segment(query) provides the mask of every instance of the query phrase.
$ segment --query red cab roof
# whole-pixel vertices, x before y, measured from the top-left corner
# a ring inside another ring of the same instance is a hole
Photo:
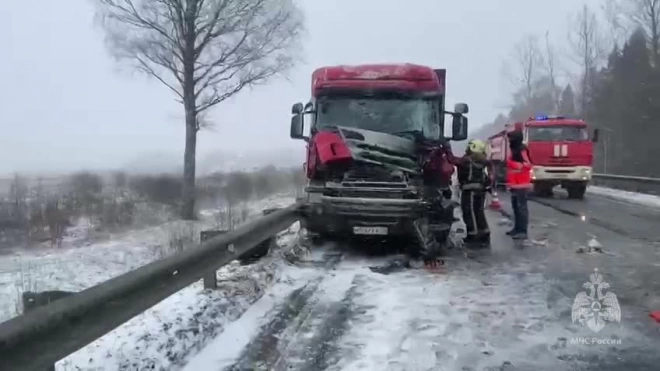
[[[312,96],[318,96],[324,89],[369,89],[396,90],[445,93],[445,71],[440,69],[440,79],[433,68],[412,64],[366,64],[364,65],[346,65],[322,67],[315,70],[312,76]]]

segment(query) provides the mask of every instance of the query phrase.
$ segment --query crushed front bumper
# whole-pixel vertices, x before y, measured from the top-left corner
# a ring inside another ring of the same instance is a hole
[[[417,198],[402,198],[354,197],[331,196],[310,192],[308,196],[308,201],[302,211],[305,218],[305,227],[311,231],[324,234],[357,235],[377,235],[400,236],[410,234],[413,229],[413,222],[429,215],[429,211],[433,205],[421,197]],[[442,208],[448,207],[451,203],[449,199],[442,204]],[[446,228],[452,227],[449,223]]]

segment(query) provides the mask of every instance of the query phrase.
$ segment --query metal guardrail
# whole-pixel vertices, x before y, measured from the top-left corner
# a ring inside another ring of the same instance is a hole
[[[0,370],[43,370],[94,341],[173,294],[203,278],[215,281],[216,270],[252,250],[262,242],[288,227],[299,219],[300,204],[295,204],[283,209],[276,211],[227,233],[211,239],[194,248],[154,262],[135,270],[109,280],[68,297],[61,299],[0,324]]]
[[[618,175],[614,174],[604,174],[596,173],[592,175],[592,184],[594,185],[601,186],[628,191],[654,195],[660,195],[660,178]]]

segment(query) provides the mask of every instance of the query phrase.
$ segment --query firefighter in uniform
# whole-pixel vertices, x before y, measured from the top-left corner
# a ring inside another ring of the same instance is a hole
[[[490,232],[487,220],[485,214],[485,205],[486,193],[491,191],[491,178],[488,170],[489,164],[486,155],[486,143],[480,140],[470,140],[466,149],[466,155],[456,161],[457,171],[457,176],[461,192],[461,207],[467,234],[465,241],[467,243],[489,243],[490,239]]]

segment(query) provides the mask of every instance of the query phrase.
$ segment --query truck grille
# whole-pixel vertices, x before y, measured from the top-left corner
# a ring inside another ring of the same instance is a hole
[[[345,174],[343,178],[343,182],[386,182],[391,183],[406,182],[406,175],[401,171],[387,169],[381,166],[370,164],[359,163],[351,167]]]
[[[329,187],[324,190],[324,195],[331,197],[342,197],[365,198],[398,199],[415,199],[419,197],[413,189],[409,188],[407,184],[388,184],[388,187],[376,184],[357,186],[343,184],[342,182],[341,187]]]

